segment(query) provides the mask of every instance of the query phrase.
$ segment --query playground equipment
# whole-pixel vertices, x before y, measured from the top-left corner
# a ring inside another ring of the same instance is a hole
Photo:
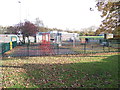
[[[41,50],[42,53],[46,55],[47,54],[52,54],[53,53],[52,46],[50,40],[50,33],[42,33],[42,41],[40,46]]]

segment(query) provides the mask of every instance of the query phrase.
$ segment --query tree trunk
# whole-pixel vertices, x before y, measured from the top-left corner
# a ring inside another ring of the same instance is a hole
[[[18,36],[20,43],[24,43],[22,42],[24,41],[20,40],[20,37],[17,33],[16,35]]]
[[[23,34],[23,44],[25,44],[25,36]]]

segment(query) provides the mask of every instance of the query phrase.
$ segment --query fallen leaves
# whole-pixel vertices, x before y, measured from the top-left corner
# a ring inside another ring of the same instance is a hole
[[[48,57],[50,56],[42,57],[29,57],[29,59],[22,58],[20,59],[15,58],[14,60],[10,60],[2,61],[4,63],[2,63],[4,67],[1,67],[0,68],[2,68],[2,75],[3,87],[11,87],[17,85],[17,84],[22,87],[28,87],[26,88],[33,87],[52,87],[50,88],[57,87],[70,88],[70,87],[74,88],[78,87],[97,87],[113,83],[114,81],[114,80],[112,81],[108,80],[112,77],[111,72],[108,71],[104,72],[101,70],[100,69],[103,67],[97,67],[103,65],[98,63],[100,62],[104,63],[100,60],[108,58],[106,57],[108,56],[103,57],[99,57],[99,55],[98,55],[96,60],[96,57],[79,57],[74,55],[72,58],[72,55],[62,55],[64,56]],[[100,72],[98,71],[92,72],[93,70],[91,69],[99,70],[103,73],[103,76],[98,74]],[[97,69],[94,68],[96,67]],[[93,63],[90,63],[91,62]]]

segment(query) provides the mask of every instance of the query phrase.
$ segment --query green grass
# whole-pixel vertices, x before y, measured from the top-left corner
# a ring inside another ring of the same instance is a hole
[[[94,38],[95,39],[100,38],[104,38],[104,36],[78,36],[81,38]]]
[[[81,46],[71,47],[71,50],[76,52],[79,53],[98,53],[111,52],[118,52],[119,50],[119,49],[111,47],[107,47],[103,46],[105,47],[99,46],[93,46],[93,49],[91,45],[87,45],[86,48],[86,50],[84,50],[84,46]]]
[[[97,55],[93,55],[85,57],[84,56],[74,55],[70,55],[54,56],[49,57],[49,56],[44,57],[40,57],[18,58],[7,58],[3,60],[2,61],[2,66],[3,64],[2,71],[2,83],[4,88],[63,88],[67,87],[68,88],[72,87],[77,88],[91,88],[95,87],[104,88],[118,88],[118,54],[116,53],[109,53],[111,54]]]

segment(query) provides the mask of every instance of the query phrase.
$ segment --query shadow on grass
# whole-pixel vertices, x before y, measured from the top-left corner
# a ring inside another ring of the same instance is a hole
[[[55,64],[25,64],[22,66],[8,66],[3,65],[2,67],[11,68],[22,68],[26,70],[27,80],[28,81],[30,81],[30,83],[34,83],[29,87],[38,88],[58,88],[56,87],[63,88],[79,88],[83,87],[92,88],[98,87],[109,88],[118,88],[118,55],[114,55],[102,60],[100,61],[102,62],[93,62],[79,63],[59,64],[61,63]]]

